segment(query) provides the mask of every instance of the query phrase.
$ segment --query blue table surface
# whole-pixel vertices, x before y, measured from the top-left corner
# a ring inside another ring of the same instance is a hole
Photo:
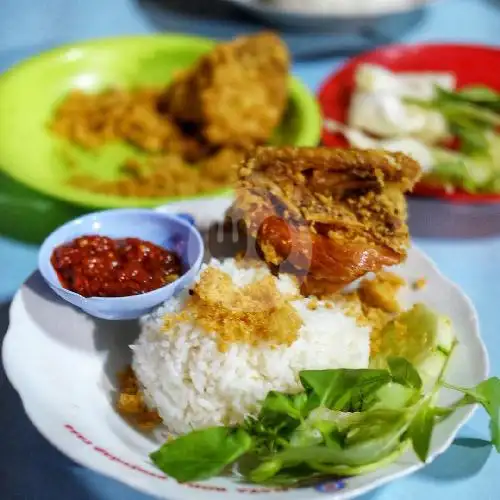
[[[187,32],[223,38],[258,28],[255,22],[221,6],[214,0],[105,0],[1,0],[0,5],[0,72],[23,58],[55,45],[88,38],[129,34],[146,34],[160,31]],[[25,416],[20,402],[0,367],[0,498],[4,500],[17,499],[103,499],[144,500],[150,498],[114,481],[83,468],[65,458],[41,437]],[[298,58],[293,70],[313,89],[317,89],[322,80],[342,62],[345,55],[373,43],[394,39],[410,42],[447,41],[500,45],[500,0],[441,0],[435,2],[425,11],[400,21],[405,27],[387,26],[364,32],[362,38],[346,35],[294,33],[285,36]],[[493,373],[500,374],[500,316],[497,309],[500,305],[500,236],[477,239],[442,240],[419,238],[416,243],[435,260],[443,272],[461,286],[474,302],[478,310],[484,338],[489,350]],[[470,449],[455,444],[450,450],[432,464],[413,476],[395,482],[364,497],[380,500],[399,500],[425,498],[431,500],[452,497],[457,500],[473,498],[498,499],[500,484],[500,457],[487,448]],[[36,268],[37,247],[0,237],[0,338],[7,327],[9,301],[24,279]],[[478,412],[461,432],[462,437],[488,439],[487,421],[482,412]]]

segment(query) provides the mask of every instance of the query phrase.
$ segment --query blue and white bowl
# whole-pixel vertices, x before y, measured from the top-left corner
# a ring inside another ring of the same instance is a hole
[[[52,290],[60,297],[94,317],[112,320],[120,320],[137,318],[149,312],[157,306],[192,284],[201,266],[204,252],[203,240],[191,217],[183,214],[173,215],[146,209],[115,209],[92,213],[68,222],[49,235],[42,245],[39,253],[38,262],[39,271]],[[69,242],[82,235],[101,235],[116,239],[133,237],[152,242],[166,249],[174,251],[180,256],[185,272],[180,278],[158,289],[138,295],[122,297],[84,297],[63,287],[51,262],[52,251],[58,246]]]

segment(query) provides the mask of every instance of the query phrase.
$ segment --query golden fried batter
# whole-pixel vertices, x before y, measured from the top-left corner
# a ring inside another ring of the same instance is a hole
[[[172,153],[140,161],[133,159],[129,160],[123,165],[120,177],[115,180],[109,180],[101,179],[85,173],[74,173],[68,184],[94,192],[129,197],[193,196],[198,194],[223,188],[232,185],[236,178],[238,165],[245,153],[235,149],[225,148],[216,152],[211,156],[201,161],[196,165],[187,164],[180,155]]]
[[[160,90],[156,89],[141,89],[135,90],[110,89],[93,94],[77,90],[71,91],[60,104],[50,125],[51,131],[87,149],[96,149],[111,141],[124,140],[148,152],[175,151],[181,153],[184,148],[184,137],[182,132],[176,124],[159,113],[157,106]]]
[[[336,302],[342,304],[346,313],[350,316],[355,318],[360,326],[369,326],[371,330],[370,342],[371,356],[375,356],[379,351],[382,341],[382,332],[387,323],[395,318],[400,311],[400,306],[397,298],[397,294],[400,288],[406,284],[405,280],[399,276],[390,272],[382,271],[373,278],[364,278],[356,289],[335,294],[334,298]]]
[[[228,214],[231,219],[243,222],[249,236],[255,238],[264,260],[272,266],[304,275],[303,292],[321,295],[333,292],[369,272],[377,272],[385,266],[397,264],[405,258],[409,241],[404,193],[412,188],[420,175],[419,164],[404,154],[370,150],[313,148],[277,148],[261,147],[247,157],[239,173],[240,182],[235,201]]]
[[[381,272],[372,280],[365,279],[361,282],[359,288],[359,292],[361,299],[366,306],[377,308],[390,313],[395,313],[400,311],[400,306],[396,296],[397,292],[405,283],[402,278],[392,273],[386,272]]]
[[[192,295],[185,311],[165,317],[165,328],[169,330],[174,322],[190,319],[206,331],[216,333],[220,351],[225,351],[231,343],[237,342],[255,345],[263,342],[272,345],[284,344],[289,345],[296,340],[302,321],[290,302],[293,297],[284,297],[277,288],[274,279],[270,276],[243,287],[236,286],[229,275],[215,268],[207,268],[201,275],[199,280],[192,291]]]
[[[137,379],[130,365],[124,372],[118,374],[119,388],[119,393],[116,405],[118,411],[123,417],[142,430],[147,431],[152,430],[163,422],[157,411],[149,409],[145,404],[142,393],[139,388]]]
[[[215,49],[200,59],[195,67],[179,74],[166,91],[162,103],[162,109],[177,120],[198,125],[207,142],[217,145],[234,145],[247,147],[267,142],[283,116],[286,107],[288,90],[289,55],[286,46],[279,37],[271,33],[261,33],[253,36],[240,37],[230,42],[217,45]]]
[[[426,287],[427,281],[425,278],[421,277],[414,281],[414,282],[412,285],[413,290],[417,291],[422,289]]]

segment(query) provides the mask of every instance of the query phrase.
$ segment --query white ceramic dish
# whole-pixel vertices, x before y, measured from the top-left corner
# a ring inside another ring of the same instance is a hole
[[[381,17],[407,13],[417,10],[436,0],[339,0],[333,3],[326,8],[314,0],[310,2],[299,0],[275,0],[274,2],[262,0],[223,0],[234,5],[261,19],[267,23],[291,27],[324,26],[339,20],[377,19]]]
[[[371,474],[338,482],[325,483],[313,488],[279,491],[239,484],[229,479],[217,478],[206,482],[180,485],[154,468],[148,458],[149,453],[158,447],[158,443],[133,429],[114,411],[113,404],[116,373],[130,361],[129,345],[138,333],[137,322],[108,322],[91,318],[56,297],[44,283],[40,276],[35,274],[19,290],[12,303],[9,328],[3,346],[3,361],[8,378],[19,393],[28,416],[43,435],[56,447],[75,461],[149,494],[170,500],[187,500],[225,498],[232,500],[243,499],[253,492],[258,492],[261,499],[308,500],[325,497],[325,492],[337,500],[353,498],[397,478],[410,474],[423,466],[410,452],[390,466]],[[488,375],[488,361],[485,348],[480,338],[476,314],[471,303],[457,287],[440,274],[431,261],[419,249],[412,248],[406,263],[397,271],[410,282],[421,277],[427,278],[427,287],[417,292],[406,288],[400,296],[405,305],[419,301],[451,317],[460,343],[451,362],[447,378],[450,383],[472,387]],[[228,198],[215,198],[210,200],[187,201],[161,208],[169,212],[175,211],[192,213],[201,228],[212,222],[219,220],[230,202]],[[474,411],[465,407],[437,427],[432,442],[430,461],[448,448],[460,428]],[[454,396],[444,390],[440,395],[444,402]]]

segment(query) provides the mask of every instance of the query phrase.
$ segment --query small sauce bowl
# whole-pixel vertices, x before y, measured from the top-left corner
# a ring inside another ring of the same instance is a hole
[[[87,214],[63,225],[50,234],[43,243],[39,252],[38,261],[39,271],[51,289],[60,297],[94,317],[111,320],[135,319],[149,312],[157,306],[192,284],[202,264],[204,249],[202,237],[194,225],[193,219],[186,214],[173,215],[146,209],[114,209]],[[63,287],[51,262],[51,257],[55,248],[84,235],[99,235],[117,239],[133,237],[148,241],[177,253],[182,262],[184,274],[175,281],[155,290],[137,295],[121,297],[84,297]]]

